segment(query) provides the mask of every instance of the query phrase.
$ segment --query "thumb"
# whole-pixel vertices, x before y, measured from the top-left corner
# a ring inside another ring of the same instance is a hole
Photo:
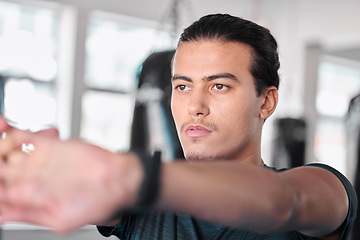
[[[58,129],[54,128],[48,128],[50,129],[46,129],[39,131],[35,133],[36,135],[41,136],[53,138],[59,138],[59,133]]]
[[[42,145],[52,139],[56,139],[57,134],[57,130],[51,129],[43,130],[39,132],[34,133],[29,131],[20,130],[15,128],[13,128],[7,133],[6,140],[7,140],[11,143],[13,148],[15,148],[24,144],[30,144],[30,143],[36,146],[38,146]]]

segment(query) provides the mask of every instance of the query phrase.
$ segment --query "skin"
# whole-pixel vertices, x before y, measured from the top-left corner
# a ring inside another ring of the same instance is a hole
[[[66,233],[77,229],[87,224],[101,224],[110,219],[119,207],[119,201],[123,209],[134,205],[136,194],[142,177],[142,168],[137,156],[131,153],[114,154],[97,147],[75,139],[64,141],[60,141],[56,130],[50,129],[35,133],[20,131],[7,125],[3,118],[0,118],[0,129],[6,129],[6,139],[0,140],[0,154],[1,158],[0,167],[0,210],[1,216],[0,223],[13,222],[24,222],[47,227],[58,233]],[[20,151],[23,142],[31,142],[36,146],[34,153],[26,154]],[[105,197],[108,193],[109,198]]]
[[[161,193],[154,209],[190,214],[222,225],[264,233],[274,233],[292,230],[297,230],[320,239],[339,239],[339,227],[345,219],[348,208],[347,194],[341,182],[331,173],[320,168],[310,167],[302,167],[279,173],[264,168],[260,152],[261,132],[265,120],[274,112],[278,99],[277,88],[268,86],[258,97],[255,90],[254,82],[249,70],[252,59],[251,52],[248,46],[236,42],[205,41],[181,43],[176,52],[173,62],[173,86],[172,109],[178,132],[185,154],[190,163],[179,161],[163,164],[161,179]],[[143,171],[137,156],[131,153],[115,154],[78,140],[59,141],[55,134],[31,133],[11,128],[0,116],[0,132],[7,132],[7,138],[0,140],[0,156],[2,160],[0,170],[0,209],[2,217],[1,222],[14,221],[21,221],[50,227],[59,232],[68,232],[87,224],[102,224],[120,209],[132,207],[135,201],[140,183],[143,177]],[[35,144],[35,151],[29,155],[20,151],[23,142]]]
[[[337,178],[322,169],[305,167],[279,174],[275,174],[264,169],[261,157],[261,133],[264,122],[275,110],[278,100],[278,95],[276,87],[269,87],[258,96],[255,89],[254,80],[249,70],[252,62],[251,48],[246,45],[240,43],[211,40],[201,40],[197,42],[185,42],[180,44],[174,57],[172,70],[173,76],[172,112],[186,158],[191,162],[199,162],[219,160],[219,166],[212,166],[216,169],[224,168],[223,171],[214,171],[212,176],[217,175],[217,181],[213,182],[214,177],[210,177],[200,185],[200,178],[187,177],[189,185],[199,184],[190,195],[195,198],[191,201],[194,212],[206,219],[215,219],[228,225],[236,227],[251,229],[258,232],[278,232],[292,230],[299,230],[311,236],[321,236],[325,239],[339,239],[339,234],[335,231],[343,221],[347,212],[347,198],[343,187]],[[311,193],[313,197],[310,203],[331,202],[338,211],[330,214],[327,209],[321,209],[317,212],[307,208],[307,198]],[[216,196],[220,196],[217,203],[211,206],[204,207],[212,198],[215,203],[214,194],[208,194],[204,189],[212,185],[218,186],[208,192],[217,192]],[[231,178],[235,176],[241,175],[233,189],[219,183],[218,179],[229,179],[225,183],[236,182]],[[227,205],[232,207],[219,208],[219,202],[224,201],[229,196],[234,202],[229,201]],[[328,197],[332,191],[337,192],[338,199],[329,202]],[[237,187],[243,190],[238,192],[240,196],[223,190],[228,188],[232,192]],[[319,179],[323,180],[324,186],[312,187]],[[268,219],[264,218],[264,212],[276,212]],[[183,198],[172,191],[173,201]],[[253,215],[254,221],[240,218]],[[201,165],[200,169],[209,167],[209,162],[205,165]],[[267,202],[279,203],[269,206]],[[227,166],[222,165],[224,160],[228,162]],[[186,172],[178,176],[183,179]],[[169,189],[179,189],[172,185]],[[248,211],[244,211],[243,206],[247,206]],[[243,193],[251,194],[244,198]],[[189,206],[183,206],[185,212]],[[242,207],[235,211],[237,205]],[[212,209],[209,217],[208,209]],[[297,199],[297,195],[304,198]],[[318,188],[324,189],[322,193]],[[242,213],[233,215],[234,212]]]
[[[250,49],[245,45],[237,43],[207,42],[198,43],[181,43],[176,53],[173,64],[173,75],[172,80],[173,90],[171,107],[173,115],[186,159],[190,161],[218,159],[229,159],[263,165],[260,155],[261,130],[264,120],[274,111],[277,98],[277,91],[275,87],[268,88],[266,93],[273,95],[274,101],[273,109],[267,109],[263,112],[261,107],[265,101],[266,95],[257,97],[253,78],[249,71],[252,59]]]

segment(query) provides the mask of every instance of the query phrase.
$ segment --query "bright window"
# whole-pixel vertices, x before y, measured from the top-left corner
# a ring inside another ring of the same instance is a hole
[[[12,3],[0,2],[0,76],[4,98],[1,108],[1,113],[19,127],[34,130],[39,129],[47,125],[55,125],[56,119],[56,108],[54,87],[57,73],[57,63],[56,59],[57,51],[56,29],[57,23],[57,16],[55,12],[50,9],[30,7]]]
[[[346,154],[346,141],[345,118],[348,111],[350,100],[360,92],[360,71],[359,69],[340,62],[339,61],[323,61],[320,65],[318,75],[318,82],[316,103],[316,107],[318,115],[316,126],[315,139],[315,156],[318,161],[331,165],[346,175],[349,169],[347,169]]]
[[[114,151],[129,149],[129,139],[135,99],[134,98],[137,85],[137,75],[143,62],[153,51],[160,50],[171,49],[171,44],[170,37],[165,33],[158,31],[156,26],[149,26],[149,23],[141,24],[137,24],[135,19],[131,20],[124,18],[112,19],[108,19],[104,14],[100,17],[95,14],[90,19],[88,27],[88,33],[86,45],[86,51],[85,84],[89,90],[84,93],[82,100],[82,118],[80,137],[89,141],[107,148]]]

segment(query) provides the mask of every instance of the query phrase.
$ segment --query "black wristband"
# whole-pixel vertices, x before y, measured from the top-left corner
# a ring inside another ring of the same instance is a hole
[[[160,193],[160,189],[161,189],[160,185],[161,165],[161,151],[156,151],[152,157],[147,157],[140,153],[136,152],[140,158],[143,166],[144,174],[143,179],[138,192],[136,203],[136,207],[144,208],[151,207],[157,199]]]

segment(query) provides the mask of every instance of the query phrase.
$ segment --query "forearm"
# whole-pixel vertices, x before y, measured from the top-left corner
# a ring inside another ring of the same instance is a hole
[[[303,232],[313,236],[322,236],[330,233],[337,229],[345,219],[347,211],[347,195],[340,181],[331,173],[323,169],[311,167],[303,167],[279,173],[266,168],[245,163],[231,162],[208,162],[190,163],[183,161],[162,164],[162,173],[160,177],[160,194],[154,206],[155,210],[174,212],[188,214],[215,223],[236,228],[249,230],[260,233],[268,233],[295,230]],[[135,184],[131,191],[132,204],[135,204],[135,200],[138,195],[139,184]],[[143,173],[137,170],[132,172],[137,173],[137,180]],[[131,167],[139,168],[138,162]]]
[[[109,159],[112,164],[109,164],[109,176],[107,184],[110,195],[107,197],[115,200],[118,204],[111,214],[105,222],[100,223],[100,225],[107,226],[114,226],[118,224],[121,220],[122,214],[121,214],[124,210],[133,208],[136,204],[138,192],[140,188],[144,175],[144,170],[142,166],[141,161],[137,155],[133,153],[121,153],[119,154],[114,154],[111,159]]]
[[[254,166],[247,164],[222,162],[208,163],[176,163],[164,164],[163,168],[161,196],[157,205],[158,209],[185,213],[196,216],[207,220],[225,225],[257,231],[263,231],[267,232],[281,229],[283,223],[291,217],[293,200],[293,194],[290,188],[273,172],[261,167]]]

